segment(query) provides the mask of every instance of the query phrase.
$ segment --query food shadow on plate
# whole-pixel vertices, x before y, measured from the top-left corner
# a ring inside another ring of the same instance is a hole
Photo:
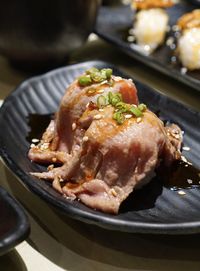
[[[27,124],[29,128],[30,126],[30,130],[26,137],[26,140],[30,143],[32,143],[32,139],[41,139],[42,136],[44,132],[49,124],[51,119],[53,118],[54,114],[52,113],[48,114],[29,114],[29,116],[27,118]],[[39,123],[40,125],[37,124]]]
[[[157,198],[162,194],[163,186],[162,182],[160,181],[158,177],[154,177],[149,183],[142,188],[140,189],[134,190],[125,201],[121,204],[120,208],[119,213],[125,213],[131,211],[136,211],[148,209],[153,208],[155,204]]]

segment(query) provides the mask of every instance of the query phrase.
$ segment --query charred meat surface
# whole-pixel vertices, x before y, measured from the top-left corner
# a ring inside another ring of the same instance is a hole
[[[78,199],[89,207],[108,213],[117,214],[119,210],[120,205],[134,189],[140,187],[150,181],[157,167],[162,166],[169,167],[175,160],[180,159],[180,147],[182,140],[182,134],[180,128],[175,124],[165,127],[162,121],[143,104],[138,104],[137,89],[132,81],[113,76],[109,69],[100,70],[92,69],[81,76],[70,85],[63,98],[54,120],[51,121],[38,145],[30,147],[28,156],[32,161],[51,165],[46,172],[36,172],[31,174],[39,178],[51,181],[54,188],[60,193],[71,199]]]

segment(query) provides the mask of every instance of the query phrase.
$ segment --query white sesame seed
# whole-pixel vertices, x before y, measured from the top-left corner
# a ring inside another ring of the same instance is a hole
[[[116,82],[123,80],[121,79],[123,78],[119,76],[115,76],[114,79]]]
[[[179,190],[178,193],[180,195],[186,195],[186,194],[183,190]]]
[[[102,85],[108,82],[109,81],[105,80],[101,82],[100,85]],[[101,93],[99,91],[101,90],[97,91],[97,93]]]
[[[32,142],[35,143],[39,142],[39,139],[34,138],[33,137]]]
[[[48,166],[47,169],[49,171],[51,171],[54,167],[54,165],[52,164]]]
[[[102,118],[102,115],[98,114],[93,117],[95,118],[93,119],[98,120]]]
[[[150,52],[151,48],[149,45],[145,45],[144,48],[144,49],[146,52]]]
[[[139,116],[136,120],[137,123],[140,123],[142,120],[141,116],[140,118]]]
[[[101,108],[100,107],[99,112],[104,112],[104,110],[105,109]]]
[[[84,136],[82,140],[84,141],[82,142],[87,142],[89,138],[87,137],[89,136]]]
[[[173,137],[177,139],[179,139],[181,137],[177,134],[173,134]]]
[[[72,126],[72,131],[74,131],[75,130],[77,126],[76,127],[76,123],[73,123]]]
[[[104,93],[104,89],[101,89],[96,92],[98,94]]]
[[[179,31],[180,29],[178,25],[173,25],[172,28],[173,31]]]
[[[181,74],[186,74],[187,72],[187,68],[186,67],[182,67],[181,70]]]
[[[188,162],[186,158],[183,156],[181,156],[181,160],[186,163]]]
[[[41,150],[45,150],[49,148],[49,143],[45,142],[46,143],[43,143],[40,147]]]
[[[30,147],[33,148],[35,147],[35,144],[31,144]]]
[[[193,180],[189,179],[187,179],[188,184],[192,184],[193,182]]]
[[[132,118],[132,115],[131,114],[127,114],[126,113],[125,118],[128,119]]]
[[[116,191],[112,188],[110,191],[112,194],[112,195],[116,197],[117,195]]]
[[[167,46],[171,46],[174,42],[174,38],[172,37],[171,37],[167,39],[166,44]]]
[[[87,109],[90,103],[89,101],[86,105],[86,107]]]
[[[182,149],[186,151],[190,151],[190,147],[184,146]]]
[[[127,39],[128,42],[134,42],[135,41],[135,37],[133,36],[128,36]]]

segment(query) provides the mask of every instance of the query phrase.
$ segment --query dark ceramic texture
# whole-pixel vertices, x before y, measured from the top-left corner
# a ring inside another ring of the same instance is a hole
[[[0,19],[0,52],[13,61],[32,64],[38,63],[42,64],[47,63],[61,62],[73,50],[83,45],[89,34],[93,29],[100,0],[63,0],[51,1],[47,0],[37,1],[32,0],[28,1],[24,0],[1,0]]]
[[[118,5],[117,7],[101,7],[98,16],[95,31],[98,35],[107,41],[116,46],[127,54],[136,59],[140,61],[146,65],[170,77],[175,79],[199,91],[200,89],[200,70],[192,71],[188,72],[185,74],[181,73],[181,66],[179,62],[172,64],[171,59],[174,53],[165,43],[149,56],[144,55],[135,48],[131,47],[131,43],[127,42],[128,30],[132,27],[134,18],[134,13],[129,6]],[[198,7],[188,3],[182,3],[166,10],[169,13],[170,19],[169,25],[172,26],[176,23],[177,19],[185,13],[190,11]],[[171,31],[168,36],[171,35]]]
[[[23,210],[20,204],[7,193],[4,189],[0,187],[0,215],[1,219],[0,226],[0,255],[4,254],[21,242],[28,236],[29,232],[29,224],[28,219]]]
[[[141,190],[134,193],[123,205],[118,215],[111,215],[102,213],[89,208],[77,201],[70,201],[64,198],[52,188],[49,182],[42,181],[29,175],[29,171],[40,171],[45,169],[43,167],[31,162],[27,157],[27,153],[30,145],[30,134],[32,125],[30,119],[34,114],[38,114],[41,121],[45,116],[57,111],[60,100],[69,84],[86,69],[94,66],[98,68],[109,67],[113,68],[115,74],[120,75],[126,78],[130,77],[108,63],[93,61],[74,65],[55,70],[47,74],[30,79],[21,84],[5,101],[0,110],[0,125],[2,133],[0,135],[0,152],[6,164],[29,189],[40,197],[54,206],[65,215],[68,215],[73,218],[109,229],[120,231],[147,233],[180,234],[195,233],[200,231],[200,189],[189,189],[184,197],[179,196],[176,192],[163,187],[161,183],[156,181],[151,182]],[[199,167],[200,153],[200,147],[199,140],[200,128],[197,124],[200,120],[200,113],[185,106],[175,101],[136,81],[140,101],[146,103],[154,111],[159,112],[161,118],[174,122],[180,125],[185,132],[184,139],[184,144],[192,149],[190,152],[183,152],[187,159],[191,161],[195,167]],[[41,122],[38,119],[36,123],[38,128],[32,136],[38,138],[45,129]]]

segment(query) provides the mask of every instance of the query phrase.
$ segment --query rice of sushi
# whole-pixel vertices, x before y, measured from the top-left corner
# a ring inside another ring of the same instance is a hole
[[[190,70],[199,69],[200,69],[200,28],[192,28],[184,31],[178,42],[178,49],[179,57],[181,61],[183,66]]]
[[[139,11],[136,15],[136,18],[134,26],[134,33],[136,40],[137,44],[144,50],[149,52],[149,53],[153,52],[156,48],[164,42],[165,37],[168,26],[168,21],[169,19],[167,13],[162,9],[158,8],[154,8],[152,9]]]

